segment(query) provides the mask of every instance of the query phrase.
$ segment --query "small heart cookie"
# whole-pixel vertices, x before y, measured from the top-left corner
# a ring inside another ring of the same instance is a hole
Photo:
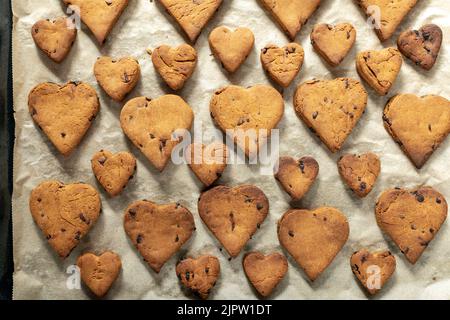
[[[254,36],[251,30],[247,28],[238,28],[233,31],[223,26],[214,29],[209,36],[209,44],[212,51],[216,57],[222,64],[223,67],[230,73],[234,73],[246,59],[252,50],[254,45]]]
[[[430,187],[421,187],[413,190],[397,189],[386,190],[378,199],[375,209],[375,213],[377,222],[382,231],[389,235],[410,263],[415,264],[441,227],[447,216],[447,203],[443,195]]]
[[[298,86],[294,96],[294,105],[296,113],[305,123],[322,141],[329,149],[333,153],[341,149],[345,141],[364,112],[367,102],[368,96],[363,86],[357,80],[346,78],[338,78],[333,80],[314,80],[308,81]]]
[[[192,127],[194,116],[192,109],[181,97],[174,95],[164,95],[154,100],[144,97],[135,98],[126,103],[121,112],[120,121],[123,131],[134,144],[149,160],[159,171],[163,171],[169,160],[173,149],[181,142],[183,134]]]
[[[80,270],[80,274],[81,278],[86,285],[97,297],[101,297],[105,296],[119,275],[122,265],[120,257],[115,252],[107,251],[98,256],[92,253],[86,253],[78,257],[77,261],[77,265]]]
[[[276,83],[283,87],[288,87],[300,71],[302,67],[304,59],[304,51],[301,45],[294,43],[290,43],[281,48],[271,44],[262,49],[260,57],[263,68]]]
[[[403,62],[400,52],[396,49],[391,47],[378,51],[369,51],[361,52],[357,55],[356,62],[357,73],[380,95],[387,95],[390,89],[394,83],[400,71]]]
[[[178,90],[182,88],[187,80],[191,77],[195,68],[197,61],[197,54],[194,48],[186,44],[183,44],[175,48],[165,45],[156,48],[152,53],[152,61],[155,68],[163,79],[172,90]]]
[[[52,248],[57,252],[60,257],[64,258],[68,257],[73,249],[77,246],[81,239],[90,229],[96,222],[101,210],[101,202],[99,194],[94,188],[89,185],[81,183],[71,184],[66,185],[57,181],[47,181],[42,183],[32,190],[29,203],[30,210],[33,218],[36,223],[43,232]]]
[[[350,259],[351,270],[369,294],[373,295],[377,293],[391,277],[396,268],[396,258],[388,251],[370,253],[367,249],[361,249],[360,251],[354,252]]]
[[[236,257],[261,224],[265,219],[269,211],[269,203],[267,198],[263,192],[257,187],[249,185],[243,185],[232,188],[225,186],[219,186],[202,193],[199,199],[198,206],[199,213],[202,220],[221,243],[232,258]]]
[[[418,30],[409,30],[401,33],[397,41],[398,48],[402,54],[424,69],[429,70],[434,66],[440,50],[442,42],[443,33],[440,27],[434,24],[428,24]]]
[[[56,148],[63,155],[68,157],[79,144],[87,132],[100,109],[99,99],[96,92],[90,85],[83,83],[70,82],[64,85],[60,85],[52,83],[42,83],[33,88],[29,94],[28,101],[29,111],[33,119],[40,129],[45,133]]]
[[[358,196],[362,198],[366,196],[371,192],[381,170],[380,158],[372,152],[358,155],[354,154],[348,154],[341,156],[338,162],[338,170],[343,180]]]
[[[385,128],[409,158],[419,170],[426,162],[432,154],[446,138],[450,132],[450,101],[442,97],[431,95],[419,97],[411,94],[400,94],[392,98],[387,104],[383,113],[383,119]]]
[[[341,23],[334,26],[329,24],[321,24],[315,25],[310,36],[311,42],[314,48],[328,64],[334,67],[338,66],[345,58],[355,43],[356,35],[356,29],[349,23]]]
[[[286,192],[290,195],[293,200],[300,200],[307,193],[314,182],[315,181],[319,171],[319,166],[316,160],[311,157],[303,157],[298,160],[286,156],[284,157],[280,157],[278,164],[278,169],[274,174],[275,177],[280,183]]]
[[[233,140],[245,153],[249,158],[253,157],[266,142],[271,133],[272,129],[276,128],[284,113],[284,101],[280,93],[272,87],[264,85],[258,85],[247,88],[231,85],[216,91],[211,100],[210,105],[210,112],[214,122],[223,132],[231,136]]]
[[[288,269],[288,263],[286,257],[279,253],[273,253],[269,255],[265,255],[259,252],[251,252],[246,254],[243,260],[243,267],[247,277],[259,294],[263,297],[268,297],[284,277]]]
[[[50,20],[38,20],[32,27],[31,32],[33,39],[38,47],[52,60],[58,63],[64,60],[70,51],[75,41],[77,34],[77,29],[71,25],[72,20],[63,16],[52,21]]]
[[[335,208],[327,207],[323,207],[313,210],[290,210],[283,215],[278,224],[278,237],[281,245],[286,249],[305,272],[309,279],[313,281],[325,270],[342,248],[348,239],[349,231],[349,225],[344,214]]]
[[[195,229],[194,219],[190,211],[178,203],[174,204],[167,204],[159,205],[150,201],[144,200],[135,202],[128,207],[125,211],[124,224],[124,228],[131,241],[149,265],[155,272],[159,273],[164,264],[188,241]]]
[[[176,272],[177,276],[183,285],[203,299],[207,299],[211,290],[215,285],[220,273],[220,262],[215,256],[205,256],[207,255],[196,258],[198,259],[188,258],[183,260],[178,263],[176,267]]]

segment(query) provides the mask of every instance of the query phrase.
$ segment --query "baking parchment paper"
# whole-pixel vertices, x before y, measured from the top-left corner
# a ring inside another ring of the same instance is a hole
[[[71,279],[67,271],[81,252],[113,250],[122,257],[123,271],[106,298],[113,299],[182,299],[187,297],[180,287],[174,270],[177,259],[185,255],[213,254],[220,258],[222,274],[210,298],[217,299],[257,299],[241,267],[242,255],[230,261],[218,242],[207,229],[198,216],[197,201],[202,187],[186,165],[170,165],[160,174],[127,139],[120,128],[119,117],[122,104],[113,102],[98,86],[92,71],[97,56],[132,56],[138,59],[142,70],[142,80],[128,98],[144,95],[155,98],[170,92],[155,71],[146,50],[162,44],[177,45],[187,41],[172,19],[165,13],[158,1],[132,0],[102,48],[97,45],[89,30],[83,25],[72,50],[66,60],[59,65],[53,63],[36,48],[29,30],[38,19],[59,17],[65,14],[66,7],[59,0],[14,0],[13,5],[14,24],[13,37],[13,65],[16,130],[13,207],[14,236],[14,299],[88,299],[92,297],[86,288],[69,290],[66,282]],[[305,48],[305,62],[301,72],[289,89],[284,90],[285,114],[280,124],[280,154],[298,157],[312,154],[321,165],[318,181],[300,204],[301,207],[335,206],[345,213],[350,223],[350,237],[344,248],[316,282],[310,283],[295,262],[289,256],[289,272],[271,297],[278,299],[367,299],[354,277],[349,266],[349,258],[353,251],[366,247],[373,249],[389,249],[397,256],[397,271],[376,299],[450,298],[450,229],[447,221],[415,266],[409,264],[393,243],[380,232],[374,217],[374,205],[379,194],[385,189],[397,186],[412,187],[425,184],[435,187],[450,201],[450,139],[441,145],[422,170],[417,171],[383,128],[382,111],[387,99],[396,93],[435,94],[450,98],[450,83],[448,79],[450,32],[450,1],[421,0],[405,20],[391,41],[382,44],[366,23],[366,19],[352,0],[325,0],[296,39]],[[437,64],[430,72],[424,72],[406,60],[394,86],[387,97],[378,97],[367,87],[370,97],[366,111],[339,154],[331,154],[295,115],[292,104],[293,92],[298,84],[312,78],[358,77],[354,65],[355,54],[359,51],[394,45],[399,32],[411,27],[417,28],[426,23],[436,23],[444,29],[444,42]],[[254,0],[224,0],[220,10],[203,31],[195,46],[198,51],[199,63],[192,78],[179,93],[193,108],[197,123],[204,130],[206,143],[216,130],[209,115],[209,102],[215,89],[231,84],[246,86],[262,83],[271,84],[262,69],[259,59],[259,49],[272,42],[281,46],[289,42],[278,26]],[[30,191],[41,182],[50,178],[68,182],[82,181],[97,187],[102,197],[103,211],[97,223],[67,259],[61,261],[52,250],[31,217],[28,205]],[[27,95],[36,84],[48,81],[64,83],[70,80],[84,81],[95,87],[101,100],[101,110],[84,140],[70,158],[62,157],[33,123],[27,109]],[[188,244],[165,265],[160,274],[155,274],[146,264],[127,238],[123,228],[123,211],[132,201],[145,198],[161,203],[180,201],[194,213],[197,230]],[[261,175],[258,165],[231,165],[226,171],[220,182],[228,185],[253,184],[262,189],[270,199],[270,214],[244,250],[281,251],[276,232],[276,222],[289,207],[289,199],[271,175]],[[114,151],[131,150],[139,160],[136,177],[118,198],[110,198],[98,185],[90,167],[90,158],[100,148]],[[255,47],[246,61],[234,75],[227,75],[212,55],[206,39],[210,31],[218,25],[250,28],[255,34]],[[314,23],[336,23],[350,21],[358,30],[356,45],[344,62],[337,68],[328,68],[311,47],[309,36]],[[336,163],[339,155],[348,152],[364,152],[369,150],[381,155],[382,171],[374,190],[363,200],[358,199],[345,187],[338,174]]]

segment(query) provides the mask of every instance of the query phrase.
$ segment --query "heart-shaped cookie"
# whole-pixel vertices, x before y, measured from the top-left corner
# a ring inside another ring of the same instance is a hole
[[[352,271],[365,289],[372,295],[376,294],[384,285],[392,275],[396,268],[396,258],[388,251],[376,252],[372,253],[365,249],[361,249],[360,251],[354,252],[350,259],[350,263]]]
[[[333,153],[341,149],[345,141],[364,112],[367,102],[368,96],[363,86],[357,80],[346,78],[338,78],[333,80],[314,80],[308,81],[300,85],[297,89],[294,96],[294,106],[297,114],[311,130],[312,132],[316,134],[329,149]]]
[[[284,101],[280,93],[272,87],[264,85],[258,85],[247,88],[231,85],[216,91],[211,100],[210,105],[211,116],[216,125],[225,133],[229,135],[233,140],[245,153],[249,158],[253,157],[266,142],[268,138],[271,134],[271,130],[275,128],[283,116],[284,110]]]
[[[371,192],[380,172],[381,168],[380,159],[376,154],[370,152],[368,153],[358,155],[354,154],[348,154],[341,156],[338,162],[338,170],[343,180],[358,196],[362,198],[366,196]]]
[[[135,146],[139,148],[155,167],[160,171],[164,169],[170,159],[172,151],[176,145],[180,143],[187,130],[190,130],[193,122],[194,116],[193,112],[189,105],[180,97],[175,95],[164,95],[154,100],[144,97],[135,98],[126,103],[121,112],[120,121],[123,131],[134,144]]]
[[[227,166],[228,158],[228,148],[222,143],[218,142],[214,142],[208,145],[196,143],[190,145],[186,150],[186,159],[190,168],[202,183],[207,187],[211,185],[222,176],[222,174]]]
[[[288,87],[300,71],[302,67],[304,59],[304,51],[301,45],[294,43],[290,43],[281,48],[271,44],[262,49],[260,57],[263,68],[276,83],[283,87]]]
[[[38,126],[48,137],[60,153],[66,156],[70,155],[79,144],[90,127],[100,108],[99,100],[96,92],[90,85],[83,83],[70,82],[64,85],[60,85],[52,83],[42,83],[33,88],[29,94],[28,101],[29,111],[33,119]]]
[[[163,79],[172,90],[178,90],[182,88],[187,80],[191,77],[197,62],[197,54],[195,49],[189,45],[183,44],[175,48],[165,45],[156,48],[152,53],[152,61],[155,68]]]
[[[94,155],[91,161],[92,169],[97,179],[110,196],[116,196],[121,193],[133,176],[136,170],[136,159],[130,152],[121,152],[114,154],[106,150],[101,150]]]
[[[176,267],[176,272],[177,276],[183,285],[201,298],[203,299],[207,299],[211,290],[215,285],[220,273],[220,262],[216,257],[204,255],[197,258],[188,258],[179,262]]]
[[[218,10],[223,0],[159,0],[168,12],[175,20],[183,30],[190,40],[191,42],[195,42],[200,34],[203,28]]]
[[[92,253],[86,253],[77,258],[77,265],[80,270],[80,274],[81,278],[86,285],[97,297],[101,297],[105,296],[119,275],[122,265],[120,257],[115,252],[107,251],[98,256]]]
[[[327,207],[323,207],[313,210],[290,210],[283,215],[278,224],[278,237],[281,244],[290,254],[305,272],[309,279],[313,281],[325,270],[342,248],[348,239],[349,231],[349,225],[344,214],[335,208]]]
[[[293,200],[300,200],[307,193],[314,182],[315,181],[319,171],[319,166],[316,160],[311,157],[303,157],[298,160],[293,159],[292,157],[285,156],[279,158],[277,169],[274,173],[275,178],[278,180],[286,192],[290,195]]]
[[[330,65],[334,67],[338,66],[345,58],[355,43],[356,35],[356,29],[349,23],[341,23],[334,26],[329,24],[319,24],[315,25],[310,36],[311,42],[316,52],[318,52],[323,59]]]
[[[84,24],[91,30],[99,44],[102,45],[105,43],[106,39],[128,4],[129,0],[63,0],[63,2],[71,8],[75,14],[79,15]]]
[[[214,29],[209,36],[209,44],[212,51],[216,57],[222,64],[223,67],[230,73],[234,73],[246,59],[252,50],[254,45],[254,36],[251,30],[247,28],[238,28],[233,31],[223,26],[221,26]]]
[[[412,190],[407,190],[398,188],[385,191],[379,198],[376,205],[375,210],[376,219],[379,226],[397,245],[409,262],[415,264],[441,227],[447,216],[447,203],[443,195],[430,187],[422,187]]]
[[[266,297],[270,295],[274,289],[282,280],[288,270],[288,263],[286,257],[279,253],[274,253],[267,255],[265,255],[259,252],[251,252],[246,254],[243,260],[243,267],[247,277],[257,291],[261,296]]]
[[[94,188],[89,185],[81,183],[71,184],[66,185],[57,181],[47,181],[42,183],[32,190],[29,203],[31,213],[34,220],[44,234],[52,248],[63,258],[67,257],[78,244],[80,240],[96,222],[101,210],[101,202],[99,194]]]
[[[267,198],[263,192],[257,187],[249,185],[243,185],[232,188],[225,186],[219,186],[202,193],[199,199],[198,206],[199,213],[202,220],[221,243],[227,251],[231,257],[236,257],[261,224],[265,219],[269,211],[269,203]]]
[[[356,56],[356,68],[359,75],[380,95],[387,95],[390,89],[394,83],[400,71],[403,62],[400,52],[396,49],[391,47],[378,51],[373,50],[361,52]]]
[[[440,27],[434,24],[429,24],[422,27],[418,30],[409,30],[401,33],[397,41],[397,45],[402,54],[424,69],[429,70],[434,66],[440,50],[442,42],[443,33]]]
[[[319,0],[305,0],[301,1],[283,0],[259,0],[262,6],[271,14],[273,18],[280,26],[290,39],[294,40],[296,36],[302,27],[319,6],[321,1]]]
[[[159,273],[164,264],[188,241],[195,229],[194,219],[190,211],[178,203],[174,204],[167,204],[159,205],[150,201],[145,200],[134,202],[125,210],[124,225],[125,230],[130,239],[144,259],[155,272]]]
[[[94,67],[94,74],[99,84],[108,95],[113,99],[119,102],[124,100],[125,96],[134,89],[138,82],[141,75],[139,63],[137,60],[127,57],[116,60],[110,57],[103,56],[98,58]]]
[[[442,97],[431,95],[419,97],[411,94],[400,94],[392,98],[387,104],[383,113],[383,119],[385,128],[406,154],[411,160],[417,168],[421,168],[433,153],[445,139],[450,132],[450,101]]]
[[[32,27],[31,32],[33,39],[38,47],[52,60],[58,63],[64,60],[70,51],[75,41],[77,34],[77,29],[71,24],[72,22],[69,18],[61,17],[52,21],[50,20],[38,20]]]

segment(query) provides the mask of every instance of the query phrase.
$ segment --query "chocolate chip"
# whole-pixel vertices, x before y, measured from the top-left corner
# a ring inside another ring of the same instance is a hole
[[[51,235],[47,235],[46,238],[48,240],[50,240],[52,236]]]
[[[360,185],[360,191],[364,191],[366,188],[367,187],[365,182],[361,182]]]
[[[66,133],[62,132],[61,135],[62,138],[65,138],[66,137]]]
[[[439,205],[441,203],[441,199],[440,198],[436,198],[436,201]]]
[[[175,242],[179,242],[179,237],[177,233],[175,240]]]
[[[78,231],[75,236],[75,240],[79,241],[81,237],[81,232]]]
[[[205,269],[205,273],[208,274],[209,273],[209,269],[207,266]]]
[[[294,235],[293,231],[289,231],[288,234],[290,237],[294,237]]]
[[[188,282],[190,278],[190,272],[186,272],[185,274],[185,278]]]
[[[131,217],[134,218],[135,218],[137,211],[134,209],[130,209],[128,212]]]
[[[260,210],[264,208],[264,206],[260,203],[257,204],[257,209]]]
[[[105,165],[104,164],[106,161],[106,157],[103,156],[99,158],[98,161],[101,165]]]
[[[89,224],[87,219],[86,218],[83,213],[80,213],[79,217],[81,221],[87,224]]]
[[[423,202],[424,200],[424,196],[422,194],[416,193],[416,200],[419,202]]]
[[[139,234],[136,239],[137,244],[140,244],[143,240],[143,236],[140,234]]]
[[[304,175],[305,172],[304,171],[305,168],[304,161],[302,160],[299,161],[299,166],[301,170],[301,171]]]
[[[264,48],[260,51],[262,51],[262,54],[266,54],[268,50],[268,48]]]
[[[312,118],[315,119],[316,119],[318,115],[318,113],[316,110],[314,113],[313,111]]]

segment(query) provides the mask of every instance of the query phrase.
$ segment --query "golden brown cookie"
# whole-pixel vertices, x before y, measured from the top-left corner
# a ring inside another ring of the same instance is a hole
[[[278,169],[274,174],[275,177],[280,183],[286,192],[290,195],[293,200],[300,200],[309,190],[312,185],[315,181],[319,171],[319,165],[315,159],[309,156],[303,157],[298,160],[293,159],[292,157],[285,156],[279,158]]]
[[[356,30],[351,23],[341,23],[334,26],[329,24],[318,24],[314,26],[310,36],[311,42],[314,48],[328,64],[334,67],[338,66],[345,58],[355,43],[356,37]]]
[[[47,19],[37,21],[32,27],[31,32],[33,39],[38,47],[52,60],[58,63],[64,60],[70,51],[75,41],[77,34],[77,29],[73,26],[70,18],[61,17],[52,21]]]
[[[177,276],[183,285],[201,298],[203,299],[207,299],[211,290],[215,285],[220,274],[220,262],[216,257],[204,255],[197,258],[188,258],[179,262],[176,267],[176,272]]]
[[[325,270],[342,248],[348,239],[349,231],[349,225],[344,214],[335,208],[327,207],[323,207],[313,210],[290,210],[284,214],[278,223],[278,237],[281,244],[286,249],[305,272],[309,279],[313,281]]]
[[[132,203],[125,211],[124,222],[124,227],[127,234],[134,245],[149,265],[155,272],[159,273],[164,264],[188,241],[195,229],[194,219],[190,211],[178,203],[172,204],[164,204],[160,205],[147,200],[143,200]]]
[[[376,154],[370,152],[368,153],[358,155],[354,154],[346,154],[340,157],[338,164],[338,169],[341,177],[344,181],[356,194],[358,196],[362,198],[366,196],[371,192],[380,172],[381,168],[380,159]]]
[[[64,258],[70,255],[71,251],[77,246],[81,239],[90,229],[96,222],[101,210],[101,202],[99,194],[94,188],[89,185],[81,183],[70,184],[66,185],[57,181],[47,181],[42,183],[32,190],[29,202],[30,210],[34,220],[44,234],[52,248],[57,252],[60,257]]]
[[[160,46],[153,50],[152,55],[152,61],[155,68],[163,79],[172,90],[178,90],[182,89],[185,83],[193,74],[197,61],[197,53],[195,49],[189,45],[183,44],[177,47],[173,48],[169,46],[165,45]]]
[[[256,154],[260,147],[264,145],[271,134],[271,130],[275,128],[283,116],[284,110],[284,101],[280,93],[272,87],[265,85],[258,85],[248,88],[232,85],[218,90],[214,93],[210,103],[210,108],[211,116],[216,125],[225,133],[229,135],[233,140],[245,153],[250,158]]]
[[[263,68],[276,83],[283,87],[288,87],[300,71],[302,67],[304,59],[304,51],[301,45],[294,43],[290,43],[281,48],[271,44],[268,45],[262,49],[260,57]]]
[[[160,171],[164,170],[171,156],[172,151],[176,145],[181,142],[183,134],[190,129],[193,122],[194,116],[193,112],[189,105],[180,97],[175,95],[164,95],[154,100],[144,97],[135,98],[127,102],[121,111],[120,122],[124,132],[137,148],[139,148],[154,166]]]
[[[367,102],[368,96],[363,86],[357,80],[346,78],[339,78],[332,80],[314,80],[308,81],[298,86],[294,96],[294,106],[297,114],[311,130],[312,132],[316,134],[329,149],[333,153],[341,149],[345,141],[364,112]]]
[[[223,26],[221,26],[214,29],[209,36],[209,44],[212,51],[216,57],[222,64],[222,65],[228,72],[233,73],[237,70],[246,59],[252,50],[254,45],[254,36],[251,30],[247,28],[238,28],[233,31]]]
[[[267,198],[263,192],[257,187],[249,185],[242,185],[232,188],[225,186],[219,186],[202,193],[199,199],[198,206],[199,213],[202,220],[221,243],[230,255],[231,257],[235,258],[265,219],[269,211],[269,203]]]
[[[369,51],[361,52],[357,55],[356,62],[357,73],[380,95],[387,95],[390,89],[394,83],[400,71],[403,62],[400,52],[394,48],[387,48],[380,51]]]
[[[447,203],[443,195],[432,188],[427,186],[412,190],[402,189],[398,188],[385,191],[379,198],[376,205],[375,210],[376,219],[379,226],[397,245],[401,251],[412,264],[415,264],[441,227],[447,216]]]
[[[410,94],[400,94],[393,97],[387,104],[383,113],[383,119],[385,128],[409,158],[419,170],[426,162],[432,154],[446,138],[450,131],[450,101],[440,96],[430,95],[420,97]]]
[[[245,255],[243,261],[243,267],[247,277],[259,294],[263,297],[268,297],[284,277],[288,269],[288,263],[285,256],[279,253],[274,253],[267,255],[265,255],[259,252],[250,252]]]
[[[92,253],[86,253],[78,257],[77,261],[77,265],[80,270],[81,278],[86,285],[97,297],[104,297],[118,277],[122,266],[120,256],[115,253],[110,251],[107,251],[98,256]]]
[[[80,82],[70,82],[64,85],[60,85],[52,83],[42,83],[33,88],[29,94],[28,101],[29,111],[33,119],[40,129],[45,133],[56,148],[63,155],[68,157],[79,144],[87,132],[100,109],[99,99],[96,92],[90,85]]]

